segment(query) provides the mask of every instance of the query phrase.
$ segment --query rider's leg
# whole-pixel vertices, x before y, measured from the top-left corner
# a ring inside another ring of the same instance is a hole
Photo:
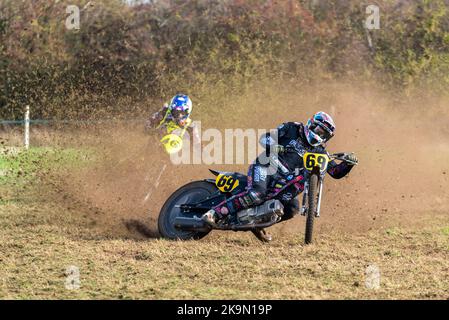
[[[290,219],[294,217],[295,215],[299,213],[300,208],[299,201],[297,197],[295,197],[284,205],[284,213],[282,216],[282,217],[281,221],[285,221]]]
[[[259,205],[264,202],[267,194],[269,176],[267,173],[268,167],[256,163],[256,164],[251,165],[248,171],[248,184],[246,190],[239,194],[235,195],[219,204],[207,212],[201,218],[210,225],[214,225],[216,221],[221,219],[228,214],[233,214],[243,209]]]

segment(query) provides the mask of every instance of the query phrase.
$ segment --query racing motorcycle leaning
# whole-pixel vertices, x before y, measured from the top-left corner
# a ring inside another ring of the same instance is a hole
[[[272,239],[264,237],[265,233],[264,229],[282,221],[284,217],[299,213],[306,218],[305,237],[305,244],[312,243],[314,219],[320,216],[320,211],[323,192],[323,185],[328,163],[332,160],[338,160],[347,161],[347,153],[340,153],[332,154],[307,152],[303,155],[299,154],[294,148],[289,148],[285,152],[294,152],[303,159],[304,168],[295,172],[283,172],[286,178],[269,189],[269,193],[266,201],[258,206],[242,210],[233,215],[229,214],[219,221],[216,226],[209,226],[200,217],[209,210],[230,197],[246,190],[248,176],[235,172],[221,172],[210,170],[216,177],[215,179],[206,179],[189,183],[178,189],[167,199],[160,212],[158,222],[159,233],[165,238],[185,240],[190,239],[201,239],[214,229],[238,231],[251,231],[262,241],[268,241]],[[303,197],[300,206],[295,197],[303,191]]]

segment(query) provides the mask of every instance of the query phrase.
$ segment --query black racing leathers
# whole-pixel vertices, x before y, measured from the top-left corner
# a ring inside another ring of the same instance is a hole
[[[283,183],[296,171],[296,175],[300,175],[303,170],[303,159],[294,152],[289,152],[275,153],[273,159],[278,159],[280,163],[274,163],[268,159],[273,155],[269,150],[274,150],[273,145],[294,148],[301,156],[306,152],[315,152],[322,153],[326,152],[324,146],[314,147],[308,144],[307,140],[304,134],[304,128],[302,123],[292,122],[288,122],[280,125],[272,134],[268,133],[264,134],[260,139],[260,143],[265,146],[266,151],[260,155],[249,168],[248,173],[248,184],[245,191],[232,197],[221,203],[214,208],[221,218],[228,214],[232,214],[240,210],[263,203],[266,199],[270,190]],[[296,195],[303,191],[304,182],[302,180],[300,184],[295,184],[296,189],[283,195],[283,199],[287,204],[284,209],[283,221],[292,217],[298,212],[299,205]],[[330,161],[328,165],[327,173],[338,180],[349,173],[353,165],[343,162],[338,164],[334,161]]]

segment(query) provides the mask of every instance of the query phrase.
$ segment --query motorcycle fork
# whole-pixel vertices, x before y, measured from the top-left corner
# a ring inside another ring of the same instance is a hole
[[[323,179],[320,175],[319,182],[319,187],[317,203],[316,211],[315,215],[316,217],[320,217],[320,211],[322,196],[323,183]]]
[[[304,187],[303,196],[301,209],[300,211],[301,215],[305,216],[307,211],[307,207],[306,205],[307,201],[308,189],[308,182],[307,180],[304,184]]]
[[[323,182],[323,178],[321,175],[319,178],[318,186],[318,190],[317,205],[315,215],[316,217],[320,217],[320,211],[322,196]],[[307,180],[304,185],[303,197],[301,209],[300,213],[304,216],[306,215],[307,209],[308,190],[309,184]]]

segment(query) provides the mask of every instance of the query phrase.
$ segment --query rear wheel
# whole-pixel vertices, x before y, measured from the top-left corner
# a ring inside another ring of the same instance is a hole
[[[317,201],[318,174],[312,174],[309,179],[308,188],[308,206],[306,223],[305,236],[305,243],[308,244],[312,243],[313,233],[313,228],[316,209]]]
[[[159,232],[164,238],[185,240],[192,239],[200,239],[207,235],[210,231],[203,232],[191,231],[185,231],[175,228],[174,222],[177,217],[192,217],[192,214],[183,214],[178,206],[182,204],[198,202],[213,194],[217,191],[215,185],[204,181],[196,181],[188,184],[175,191],[166,201],[160,212],[158,220],[158,226]]]

